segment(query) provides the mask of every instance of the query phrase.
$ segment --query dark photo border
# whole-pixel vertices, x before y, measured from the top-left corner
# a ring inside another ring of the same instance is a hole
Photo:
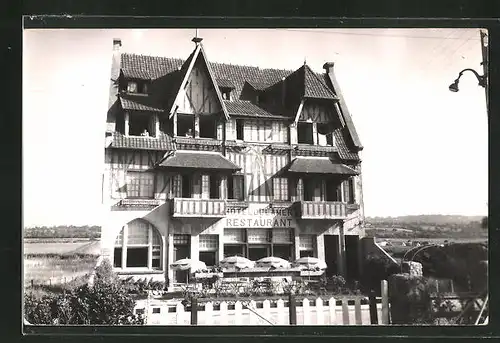
[[[489,268],[490,296],[490,322],[488,326],[478,327],[362,326],[363,327],[323,326],[258,327],[244,326],[184,327],[180,326],[154,327],[52,326],[26,326],[22,329],[25,335],[60,336],[74,335],[95,336],[112,336],[113,341],[120,339],[124,336],[135,339],[169,339],[180,340],[188,336],[192,338],[213,337],[218,340],[224,336],[233,340],[239,337],[265,338],[276,336],[303,340],[309,337],[320,337],[327,339],[355,337],[362,339],[375,338],[384,341],[388,338],[417,337],[465,339],[469,337],[492,337],[500,335],[499,322],[500,312],[498,290],[493,286],[498,283],[495,261],[500,261],[498,249],[499,235],[499,192],[496,184],[499,168],[495,152],[498,151],[500,97],[493,96],[499,93],[499,79],[498,61],[500,54],[500,26],[498,21],[493,19],[431,18],[424,19],[394,18],[374,18],[377,14],[377,7],[373,4],[369,13],[374,16],[370,18],[325,17],[311,18],[319,13],[312,10],[302,10],[304,2],[290,1],[289,17],[275,14],[278,10],[270,10],[275,13],[266,18],[258,17],[209,16],[216,9],[220,10],[222,1],[207,2],[198,13],[206,16],[186,17],[187,12],[181,8],[176,14],[167,17],[95,16],[81,16],[75,13],[83,13],[75,2],[69,2],[72,11],[65,11],[63,7],[59,9],[53,4],[60,15],[45,15],[42,7],[31,0],[23,13],[28,14],[35,13],[39,15],[25,16],[22,22],[25,28],[196,28],[271,28],[275,27],[314,28],[457,28],[465,27],[488,29],[489,41],[489,76],[490,80],[489,93],[489,231],[490,264]],[[9,144],[8,160],[14,162],[16,168],[12,176],[6,175],[20,181],[21,169],[21,115],[6,120],[7,127],[13,124],[14,128],[6,138],[14,142]],[[12,235],[12,241],[3,252],[19,253],[13,258],[3,257],[4,270],[14,271],[11,279],[19,282],[14,293],[8,298],[19,307],[22,293],[19,289],[22,278],[20,265],[16,271],[11,263],[19,260],[20,251],[12,251],[21,247],[20,230]],[[5,322],[9,330],[17,330],[22,322],[20,308],[17,317],[17,311],[11,312],[7,315],[10,325]],[[9,44],[7,50],[13,60],[13,65],[18,65],[15,60],[23,55],[20,48],[18,52],[15,44]],[[7,204],[6,213],[18,213],[16,206],[20,188],[17,188],[17,195],[9,198],[11,203]],[[249,13],[263,13],[245,0],[237,10]],[[96,5],[95,10],[102,13],[107,12]],[[227,10],[237,12],[232,5],[228,5]],[[18,85],[22,99],[21,81],[20,79]],[[14,112],[21,114],[22,110],[20,106]],[[206,9],[208,4],[212,4],[212,11]],[[20,297],[16,299],[13,295],[19,293]],[[136,15],[143,13],[137,9]],[[458,14],[465,14],[461,9]],[[450,122],[450,130],[454,126]],[[20,37],[22,43],[22,28]],[[475,11],[480,15],[482,11]]]

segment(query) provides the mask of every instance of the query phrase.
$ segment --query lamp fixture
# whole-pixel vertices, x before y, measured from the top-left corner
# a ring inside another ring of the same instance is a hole
[[[460,72],[457,78],[449,87],[449,90],[453,92],[458,92],[459,90],[458,84],[461,77],[465,71],[470,71],[475,75],[478,80],[478,85],[484,88],[486,87],[486,78],[483,74],[482,76],[477,73],[474,69],[466,68]]]

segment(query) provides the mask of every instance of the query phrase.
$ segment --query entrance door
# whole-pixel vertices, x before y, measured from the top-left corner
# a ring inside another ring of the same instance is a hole
[[[345,235],[346,253],[346,275],[348,279],[353,280],[359,280],[359,235]]]
[[[190,246],[188,245],[174,245],[174,262],[184,258],[189,258],[190,256]],[[186,283],[188,279],[189,271],[190,270],[177,270],[174,274],[174,282],[177,283]]]
[[[339,244],[339,235],[324,235],[325,259],[327,266],[326,275],[328,276],[337,275],[337,252]]]

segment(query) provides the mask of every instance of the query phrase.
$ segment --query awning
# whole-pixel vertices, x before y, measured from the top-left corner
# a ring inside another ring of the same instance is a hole
[[[297,173],[320,174],[328,174],[350,176],[358,175],[358,172],[351,168],[337,161],[333,161],[327,158],[298,157],[293,161],[288,169],[288,172]]]
[[[242,169],[219,153],[205,152],[193,152],[177,151],[174,153],[164,158],[158,165],[158,167],[169,168],[181,168],[219,170],[235,171]]]

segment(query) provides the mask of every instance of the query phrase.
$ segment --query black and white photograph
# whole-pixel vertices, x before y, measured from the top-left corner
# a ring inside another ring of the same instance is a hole
[[[221,29],[200,27],[176,29],[23,29],[23,140],[23,325],[200,326],[379,326],[402,325],[449,326],[488,325],[488,31],[480,28],[287,28]]]

